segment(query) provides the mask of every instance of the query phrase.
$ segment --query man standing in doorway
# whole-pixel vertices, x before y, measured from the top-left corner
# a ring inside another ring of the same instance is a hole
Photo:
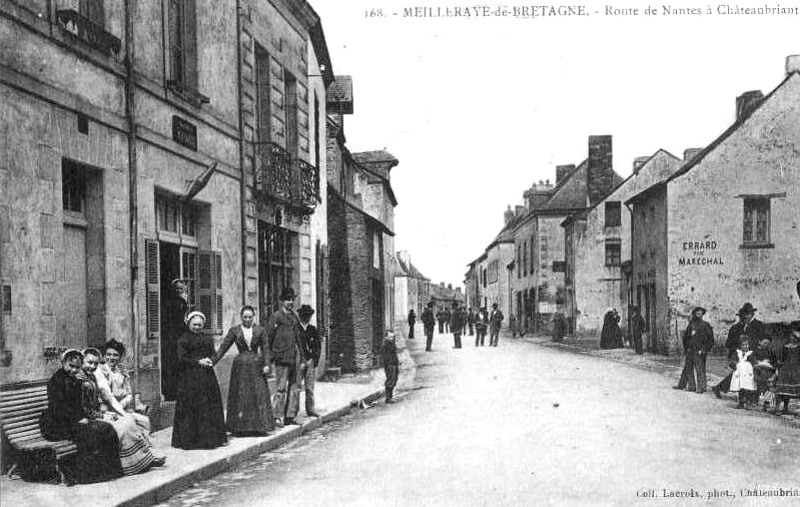
[[[699,394],[705,392],[707,387],[706,372],[706,361],[708,352],[712,349],[714,342],[713,330],[709,323],[703,320],[706,310],[701,307],[695,307],[692,312],[692,317],[683,335],[682,341],[686,356],[685,365],[679,381],[673,389],[685,389],[689,391],[695,391]]]
[[[170,288],[165,295],[162,308],[161,325],[161,338],[160,343],[161,357],[162,393],[166,401],[172,401],[176,400],[178,363],[177,348],[177,339],[186,330],[184,320],[188,310],[188,300],[187,287],[185,281],[181,279],[173,279]]]
[[[504,320],[504,316],[501,310],[499,310],[496,302],[492,306],[492,311],[489,318],[490,322],[489,324],[490,332],[490,346],[498,347],[499,339],[499,334],[502,322]]]
[[[276,419],[276,426],[298,424],[295,420],[299,406],[299,394],[298,375],[302,357],[299,344],[300,319],[293,309],[295,294],[293,288],[289,287],[282,290],[280,297],[281,307],[271,315],[267,328],[268,339],[271,361],[275,364],[276,384],[276,392],[273,398],[273,412]]]
[[[424,333],[426,337],[426,351],[432,351],[432,342],[435,324],[435,319],[432,310],[432,303],[428,302],[422,314],[421,319],[423,323],[424,329]]]
[[[458,306],[458,302],[453,302],[453,309],[451,313],[451,332],[453,333],[454,341],[454,348],[458,349],[462,348],[461,337],[464,325],[464,314],[460,310]]]
[[[725,345],[728,351],[728,362],[735,365],[737,358],[736,352],[739,347],[741,335],[747,335],[750,339],[750,350],[757,350],[757,344],[766,336],[764,323],[754,318],[757,310],[751,303],[747,302],[742,306],[738,312],[739,321],[730,328]],[[732,370],[721,382],[712,388],[712,390],[716,397],[720,398],[722,392],[728,393],[733,373]]]

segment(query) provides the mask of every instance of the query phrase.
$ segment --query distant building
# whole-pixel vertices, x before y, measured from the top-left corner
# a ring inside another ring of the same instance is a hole
[[[453,303],[457,302],[459,306],[463,306],[466,300],[462,292],[460,287],[453,288],[452,284],[446,284],[442,281],[439,285],[433,283],[430,287],[430,302],[432,303],[434,315],[438,311],[452,308]]]
[[[488,245],[483,254],[470,264],[466,282],[466,286],[469,293],[467,299],[470,307],[491,309],[493,304],[497,304],[499,309],[508,315],[512,310],[510,304],[510,286],[508,266],[514,259],[513,233],[510,227],[512,225],[508,212],[506,212],[504,226],[492,242]]]
[[[604,315],[608,308],[616,308],[622,317],[621,326],[627,331],[629,305],[634,304],[633,285],[631,281],[631,222],[630,211],[623,203],[632,196],[655,183],[669,177],[683,164],[682,160],[663,150],[659,150],[651,156],[637,158],[634,162],[632,174],[602,200],[584,212],[571,215],[562,224],[565,230],[565,277],[566,299],[565,315],[568,329],[578,335],[591,335],[598,336],[602,328]],[[645,307],[641,313],[646,319],[651,316]],[[686,150],[686,156],[691,156],[696,151]]]
[[[647,348],[664,353],[680,351],[680,331],[684,328],[693,306],[701,306],[709,310],[705,318],[713,325],[718,347],[724,344],[727,329],[736,319],[736,313],[744,302],[751,302],[758,310],[758,318],[767,323],[776,334],[780,334],[782,325],[797,318],[800,308],[796,291],[800,275],[800,136],[800,56],[791,56],[786,61],[786,78],[766,96],[756,91],[746,93],[736,98],[736,120],[730,127],[665,181],[654,184],[626,201],[633,209],[633,267],[634,301],[652,314],[646,341]]]
[[[566,289],[565,234],[561,224],[568,216],[585,211],[599,202],[623,180],[614,171],[612,165],[612,136],[589,136],[587,159],[577,166],[571,165],[556,166],[556,187],[550,187],[547,183],[532,186],[524,195],[526,199],[526,206],[519,206],[515,212],[507,211],[508,230],[513,249],[510,260],[515,259],[510,279],[514,307],[520,326],[528,332],[549,333],[554,314],[566,312],[567,298]]]
[[[401,323],[406,322],[409,311],[413,309],[417,316],[421,316],[423,310],[430,300],[430,280],[421,273],[413,264],[407,251],[399,251],[394,257],[395,273],[394,271],[395,294],[394,301],[395,321]]]

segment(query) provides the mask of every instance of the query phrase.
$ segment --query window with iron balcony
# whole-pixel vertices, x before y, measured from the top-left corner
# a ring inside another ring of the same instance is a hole
[[[67,8],[56,10],[56,19],[59,25],[67,32],[71,34],[84,43],[97,50],[116,57],[120,56],[122,45],[121,40],[104,29],[105,23],[105,16],[103,0],[80,0],[78,10]]]

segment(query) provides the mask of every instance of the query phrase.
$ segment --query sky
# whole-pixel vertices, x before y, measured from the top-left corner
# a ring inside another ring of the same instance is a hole
[[[435,283],[462,284],[468,263],[480,256],[502,227],[506,206],[522,204],[522,192],[540,180],[555,180],[555,165],[580,163],[586,156],[589,135],[613,135],[613,166],[618,175],[629,176],[634,157],[649,155],[662,148],[682,158],[684,149],[708,145],[734,121],[736,97],[749,90],[771,91],[785,78],[785,56],[800,54],[800,15],[718,14],[719,8],[781,6],[777,3],[743,0],[737,4],[702,4],[695,2],[652,4],[658,15],[644,14],[647,3],[630,1],[614,6],[623,9],[638,8],[638,14],[609,16],[604,9],[613,5],[593,0],[583,4],[588,15],[527,18],[405,18],[404,9],[423,6],[462,7],[477,5],[523,7],[524,3],[471,4],[456,0],[372,0],[308,0],[321,17],[334,74],[353,76],[354,114],[344,118],[347,145],[352,152],[386,149],[401,162],[392,170],[391,183],[399,203],[395,210],[395,250],[408,250],[414,265]],[[664,6],[678,9],[701,8],[702,15],[664,15]]]

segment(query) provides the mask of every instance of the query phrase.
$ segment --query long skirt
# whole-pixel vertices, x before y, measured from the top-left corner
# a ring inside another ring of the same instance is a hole
[[[274,419],[271,404],[271,395],[266,379],[263,374],[263,369],[265,365],[263,358],[258,354],[247,352],[240,352],[232,363],[227,408],[227,430],[235,434],[265,434],[274,430]]]
[[[785,362],[780,368],[776,382],[776,394],[785,397],[800,398],[800,351],[796,348],[786,348],[783,350],[789,350],[786,354]]]
[[[68,478],[80,483],[91,483],[109,480],[120,476],[122,471],[119,453],[119,440],[113,427],[106,422],[98,420],[91,420],[84,424],[75,424],[67,428],[68,437],[74,441],[78,448],[78,453],[67,461],[64,471]]]
[[[176,394],[176,404],[172,437],[172,447],[184,449],[213,449],[225,443],[226,439],[223,408],[220,390],[215,373],[211,368],[196,367],[184,369],[178,379],[178,384]]]
[[[124,475],[131,475],[143,472],[151,466],[155,458],[151,450],[151,444],[148,435],[142,428],[138,426],[135,418],[131,414],[124,417],[120,417],[115,421],[108,421],[114,428],[117,434],[119,441],[119,454],[122,467],[122,471]]]

